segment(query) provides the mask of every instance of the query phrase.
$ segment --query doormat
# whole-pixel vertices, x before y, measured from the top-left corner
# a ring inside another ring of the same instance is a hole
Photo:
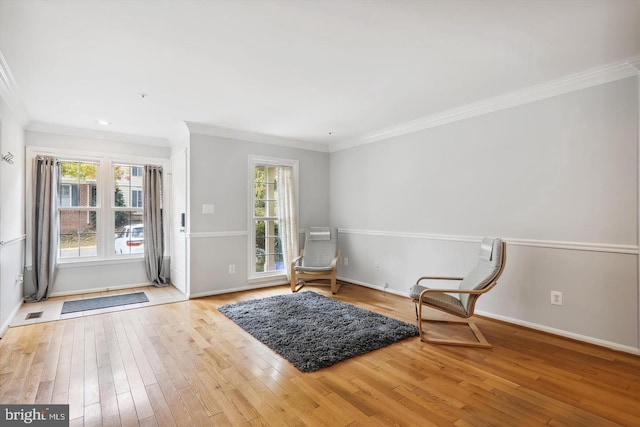
[[[119,306],[145,302],[149,301],[144,292],[138,292],[136,293],[125,294],[102,297],[76,300],[64,302],[61,313],[62,314],[99,309],[103,308]]]

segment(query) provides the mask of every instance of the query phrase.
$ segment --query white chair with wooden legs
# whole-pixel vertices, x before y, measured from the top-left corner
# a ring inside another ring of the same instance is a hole
[[[291,288],[292,292],[296,292],[302,288],[307,281],[314,280],[325,279],[330,281],[331,289],[332,294],[336,294],[338,290],[336,275],[337,273],[337,263],[340,256],[340,252],[337,248],[337,228],[321,227],[311,227],[305,231],[305,246],[300,255],[292,261],[290,268]]]
[[[470,273],[463,277],[425,276],[419,278],[410,293],[416,307],[416,314],[422,342],[437,344],[467,346],[490,348],[491,344],[486,339],[472,320],[445,320],[426,318],[422,315],[423,307],[433,308],[458,317],[468,319],[473,315],[476,302],[480,295],[486,293],[495,286],[504,269],[506,262],[506,244],[499,238],[484,238],[481,245],[478,264]],[[429,338],[423,327],[424,322],[458,323],[467,324],[476,338],[474,341]],[[437,280],[460,281],[458,288],[441,289],[429,288],[419,284],[424,280]]]

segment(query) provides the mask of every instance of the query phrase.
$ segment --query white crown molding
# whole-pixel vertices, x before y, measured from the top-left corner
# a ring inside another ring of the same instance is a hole
[[[551,81],[451,109],[369,133],[359,137],[330,144],[329,153],[350,148],[439,126],[453,122],[544,99],[634,76],[640,75],[640,55],[611,64],[591,69]]]
[[[19,124],[23,127],[28,123],[29,119],[18,87],[7,63],[1,51],[0,54],[0,96],[5,102],[16,118]]]
[[[163,147],[171,147],[170,143],[167,139],[120,133],[105,131],[94,129],[86,129],[44,122],[33,121],[28,123],[25,130],[29,131],[87,138],[94,139],[105,139],[112,141]]]
[[[637,255],[639,254],[639,247],[635,245],[623,245],[603,243],[574,242],[545,240],[523,239],[505,237],[503,240],[510,245],[516,246],[537,247],[555,249],[610,253]],[[410,238],[464,242],[472,242],[477,243],[481,242],[483,237],[478,236],[448,235],[423,233],[403,232],[372,230],[346,229],[339,229],[339,234],[346,234],[376,236],[380,236],[398,238]]]
[[[288,147],[312,151],[328,152],[328,146],[325,144],[300,141],[253,132],[235,129],[221,127],[186,121],[186,125],[191,133],[251,142],[283,146]]]

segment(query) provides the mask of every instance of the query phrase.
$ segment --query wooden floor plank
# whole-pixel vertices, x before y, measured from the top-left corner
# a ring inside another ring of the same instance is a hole
[[[221,314],[216,307],[232,302],[290,293],[288,285],[201,298],[196,300],[11,328],[0,342],[0,400],[4,403],[70,403],[71,425],[134,426],[207,426],[211,425],[256,426],[322,426],[453,425],[461,427],[491,425],[620,426],[640,426],[640,357],[481,317],[475,321],[492,344],[492,350],[429,345],[414,337],[313,373],[303,373]],[[305,289],[411,323],[415,322],[414,306],[409,299],[345,283],[334,297],[327,287],[309,287]],[[433,333],[444,334],[447,330],[439,327]]]

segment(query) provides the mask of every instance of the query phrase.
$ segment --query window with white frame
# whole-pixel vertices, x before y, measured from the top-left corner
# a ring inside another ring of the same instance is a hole
[[[102,153],[86,152],[76,152],[72,150],[34,150],[27,147],[28,158],[35,158],[40,155],[51,156],[58,159],[58,171],[56,195],[58,245],[56,255],[60,264],[68,264],[105,261],[112,262],[133,257],[142,257],[144,252],[144,226],[143,215],[144,197],[143,180],[144,170],[143,161],[165,166],[165,159],[118,156],[118,160]],[[31,223],[32,200],[30,196],[27,202],[28,224]]]
[[[99,164],[95,162],[67,161],[62,160],[59,165],[58,188],[58,216],[59,224],[58,231],[59,243],[58,258],[74,258],[93,257],[97,256],[98,238],[97,228],[98,224],[98,214],[99,208],[97,194]]]
[[[115,246],[115,254],[120,255],[144,254],[143,196],[143,179],[142,174],[143,166],[136,165],[114,164],[112,170],[114,194],[112,208],[114,215],[114,227],[116,235]]]
[[[250,193],[250,239],[249,243],[250,253],[250,277],[256,278],[284,274],[286,268],[283,257],[283,251],[281,237],[280,221],[278,209],[278,184],[277,175],[278,167],[283,166],[294,167],[297,175],[297,161],[281,159],[250,157],[250,180],[251,184]]]

